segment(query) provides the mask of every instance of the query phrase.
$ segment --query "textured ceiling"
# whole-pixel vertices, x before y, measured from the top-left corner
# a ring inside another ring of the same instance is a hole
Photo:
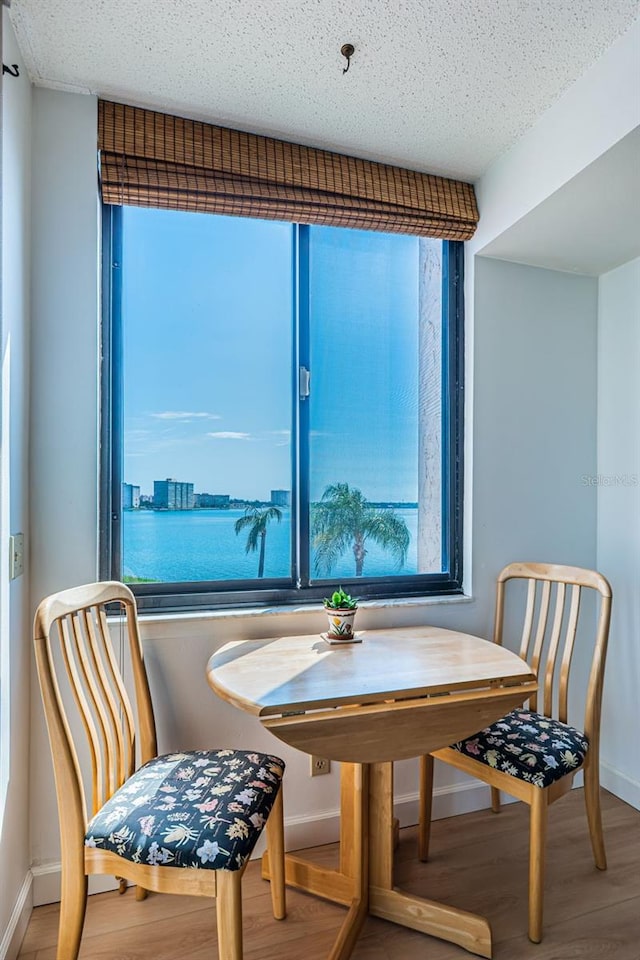
[[[474,181],[494,158],[505,150],[627,29],[638,14],[638,0],[170,0],[12,0],[11,16],[32,80],[40,85],[96,93],[112,99],[153,106],[239,128]],[[343,76],[340,46],[349,41],[357,47],[348,73]]]

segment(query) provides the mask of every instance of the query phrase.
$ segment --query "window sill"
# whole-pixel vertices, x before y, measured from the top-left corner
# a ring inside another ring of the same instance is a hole
[[[173,611],[164,613],[140,612],[139,621],[144,624],[168,624],[187,621],[191,623],[281,616],[314,615],[324,611],[323,604],[315,604],[270,606],[183,611]],[[438,597],[416,597],[364,600],[359,603],[359,609],[366,610],[398,608],[428,608],[436,605],[468,603],[474,599],[470,594]]]

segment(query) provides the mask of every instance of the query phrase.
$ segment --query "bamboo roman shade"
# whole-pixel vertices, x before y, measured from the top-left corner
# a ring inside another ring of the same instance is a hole
[[[467,240],[473,235],[479,217],[472,184],[382,164],[112,102],[99,101],[99,140],[102,198],[106,203],[136,205],[403,233],[454,240]]]

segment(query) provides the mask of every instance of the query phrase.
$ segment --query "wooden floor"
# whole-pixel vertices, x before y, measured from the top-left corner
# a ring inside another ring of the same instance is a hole
[[[484,811],[433,823],[431,861],[425,865],[416,860],[416,828],[403,829],[396,855],[396,882],[411,892],[432,897],[486,916],[492,925],[496,960],[640,960],[640,813],[609,794],[604,794],[603,812],[609,871],[601,873],[593,866],[581,790],[574,790],[550,809],[544,940],[537,946],[527,940],[527,808],[521,803],[506,805],[499,815]],[[146,901],[136,902],[132,888],[121,898],[115,892],[90,897],[80,958],[84,960],[216,960],[215,906],[203,899],[151,894]],[[245,960],[325,960],[345,911],[339,907],[289,889],[287,921],[277,922],[271,918],[268,885],[260,879],[258,863],[251,863],[243,879]],[[471,956],[460,948],[370,917],[352,957],[356,960],[462,960]],[[18,960],[55,960],[58,913],[57,904],[35,908]],[[312,856],[320,862],[334,863],[336,845],[315,848]]]

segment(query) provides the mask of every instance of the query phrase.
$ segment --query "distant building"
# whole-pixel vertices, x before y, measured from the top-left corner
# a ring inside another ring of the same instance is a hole
[[[178,510],[190,510],[194,508],[194,483],[180,482],[174,479],[168,478],[164,480],[154,480],[154,495],[153,500],[155,509]]]
[[[127,483],[122,483],[122,507],[124,510],[137,509],[140,507],[140,486]]]
[[[230,495],[202,493],[195,494],[195,506],[203,508],[215,508],[222,509],[229,508],[230,502]]]
[[[291,499],[289,490],[271,490],[271,503],[275,506],[285,508],[289,508]]]

